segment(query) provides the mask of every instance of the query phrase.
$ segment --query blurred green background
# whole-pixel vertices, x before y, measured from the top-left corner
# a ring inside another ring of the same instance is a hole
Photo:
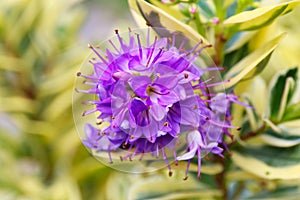
[[[64,1],[54,0],[0,0],[0,199],[96,199],[130,199],[130,193],[138,192],[134,185],[147,181],[151,185],[167,174],[153,174],[150,179],[145,175],[124,174],[107,168],[93,158],[82,145],[75,129],[72,114],[72,99],[73,85],[76,73],[89,52],[87,43],[98,43],[112,36],[114,29],[126,30],[128,26],[135,28],[126,0],[96,0],[90,1],[68,0]],[[276,53],[285,54],[274,58],[262,75],[267,79],[281,66],[292,66],[300,63],[299,55],[300,47],[299,35],[300,31],[299,21],[300,15],[299,7],[292,13],[281,18],[276,26],[280,26],[282,30],[287,31],[288,35]],[[169,180],[173,183],[180,178],[176,184],[178,188],[185,188],[193,184],[193,180],[189,180],[191,184],[182,183],[182,176],[176,174]]]
[[[90,52],[86,43],[98,43],[113,35],[114,29],[132,26],[127,2],[123,0],[106,1],[102,0],[87,1],[69,0],[65,1],[55,0],[0,0],[0,7],[0,199],[107,199],[105,188],[106,180],[111,173],[111,169],[105,168],[88,153],[81,143],[75,129],[71,109],[73,86],[76,73],[79,69],[81,64]]]

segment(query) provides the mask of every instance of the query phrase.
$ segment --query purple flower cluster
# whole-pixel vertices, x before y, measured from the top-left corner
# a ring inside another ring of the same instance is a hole
[[[90,89],[77,91],[91,94],[95,94],[96,98],[89,101],[93,105],[93,109],[85,111],[83,115],[91,114],[96,112],[99,122],[109,122],[101,128],[86,123],[85,130],[86,138],[82,140],[86,147],[97,151],[107,151],[112,163],[111,153],[120,150],[126,150],[126,154],[120,158],[124,160],[130,160],[139,155],[140,160],[145,153],[149,153],[156,157],[161,156],[165,161],[169,169],[170,175],[172,174],[170,164],[165,151],[170,148],[174,153],[174,161],[188,160],[187,171],[191,160],[197,155],[198,161],[198,177],[200,177],[201,158],[209,152],[222,156],[223,148],[227,146],[223,141],[223,134],[231,136],[228,129],[237,127],[231,126],[230,106],[232,101],[239,103],[235,95],[222,93],[212,93],[207,89],[221,83],[209,83],[210,80],[203,80],[204,74],[208,71],[217,71],[222,68],[200,68],[194,64],[200,53],[210,45],[203,46],[201,41],[189,51],[183,49],[186,40],[182,40],[181,44],[176,47],[176,34],[171,38],[156,39],[150,44],[150,36],[148,32],[147,41],[143,46],[139,34],[133,34],[129,31],[129,43],[116,32],[119,47],[110,40],[109,41],[113,50],[106,49],[106,53],[88,45],[98,58],[90,61],[94,70],[90,76],[79,72],[77,75],[85,79],[84,83],[90,85]],[[186,153],[179,156],[175,155],[178,139],[182,134],[186,136]]]

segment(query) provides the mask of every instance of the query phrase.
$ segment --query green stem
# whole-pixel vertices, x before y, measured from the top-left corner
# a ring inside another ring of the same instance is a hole
[[[206,33],[202,22],[201,23],[200,14],[201,13],[197,12],[194,14],[194,19],[197,29],[198,33],[204,37],[206,37]]]
[[[265,130],[266,126],[264,125],[260,127],[257,131],[253,132],[252,131],[240,136],[240,139],[244,141],[254,137],[258,135]]]
[[[221,164],[223,167],[223,171],[215,176],[215,180],[218,187],[222,192],[223,196],[223,198],[221,199],[227,200],[228,194],[225,178],[226,170],[225,171],[226,164],[225,159],[222,158],[217,156],[215,159],[216,162]]]
[[[213,59],[216,65],[218,66],[222,65],[224,57],[224,47],[227,40],[225,39],[227,38],[225,38],[223,33],[216,33],[215,36],[215,42],[214,46],[215,50],[215,56],[214,54]]]
[[[232,199],[235,200],[241,199],[240,198],[241,192],[242,192],[245,186],[244,182],[239,182],[235,192],[233,195]]]

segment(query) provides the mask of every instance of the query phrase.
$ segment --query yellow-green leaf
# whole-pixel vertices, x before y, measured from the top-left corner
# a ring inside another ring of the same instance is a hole
[[[130,8],[131,8],[132,14],[135,19],[140,26],[145,27],[146,23],[151,25],[152,27],[165,28],[166,28],[168,33],[164,33],[164,36],[168,36],[170,35],[174,32],[180,32],[187,38],[193,41],[197,41],[202,40],[204,41],[204,44],[208,44],[204,37],[199,34],[199,33],[189,26],[178,20],[161,9],[150,4],[143,0],[128,0]]]
[[[266,130],[262,135],[260,135],[261,138],[266,144],[277,147],[283,147],[285,148],[295,146],[299,144],[300,144],[300,135],[299,131],[300,129],[300,125],[298,125],[300,120],[296,120],[287,124],[289,123],[284,123],[280,125],[277,126],[279,132],[277,132],[271,129]],[[290,125],[289,129],[285,126]]]
[[[267,6],[248,11],[243,12],[233,16],[224,21],[224,24],[229,25],[227,26],[237,25],[237,29],[240,30],[251,30],[258,29],[267,25],[273,22],[278,16],[283,15],[289,12],[298,5],[299,5],[300,1],[296,0],[275,5]]]
[[[264,59],[268,58],[274,50],[278,45],[278,44],[285,34],[283,33],[273,39],[243,59],[234,66],[226,73],[225,78],[230,80],[230,82],[224,84],[225,88],[228,88],[234,85],[238,82],[244,78],[248,76],[248,77],[252,75],[252,73],[256,71],[258,69],[255,69],[259,64],[263,62]]]
[[[288,140],[290,139],[285,139],[281,138],[266,134],[262,134],[264,135],[261,135],[262,140],[267,144],[272,146],[279,147],[290,147],[300,144],[300,138],[294,139]]]
[[[178,6],[172,6],[164,4],[159,0],[150,0],[151,3],[157,7],[161,9],[178,20],[184,20],[185,18],[185,17],[180,11]]]
[[[128,199],[136,200],[147,199],[158,199],[162,200],[169,199],[190,199],[194,198],[207,199],[214,199],[222,195],[221,191],[214,189],[209,189],[205,188],[201,182],[197,182],[191,178],[186,181],[179,181],[174,178],[168,179],[156,179],[142,180],[138,181],[130,188],[129,193]]]
[[[288,133],[289,135],[294,136],[299,136],[300,138],[300,119],[296,119],[294,120],[289,121],[279,124],[278,126],[281,130]]]
[[[300,145],[288,148],[282,148],[265,146],[251,147],[250,146],[238,148],[238,151],[232,151],[232,159],[234,163],[242,169],[259,177],[267,179],[296,179],[300,178],[300,165],[299,161],[300,151]]]
[[[258,32],[256,31],[249,31],[245,32],[239,32],[232,36],[226,44],[225,49],[225,53],[229,53],[234,51],[240,48],[248,42],[249,42],[249,40],[253,38],[253,36]]]

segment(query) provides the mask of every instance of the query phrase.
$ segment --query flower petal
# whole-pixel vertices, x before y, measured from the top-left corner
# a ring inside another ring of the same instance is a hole
[[[188,160],[192,159],[195,155],[197,150],[197,146],[195,146],[191,149],[189,149],[191,150],[181,156],[179,156],[178,155],[177,160],[181,161],[179,160]]]
[[[165,117],[166,113],[166,108],[158,104],[153,104],[150,109],[149,112],[153,117],[156,121],[160,121]]]
[[[137,77],[132,77],[128,82],[133,91],[139,96],[139,97],[144,98],[148,97],[147,92],[146,94],[147,86],[151,84],[151,79],[147,76],[135,76]]]

